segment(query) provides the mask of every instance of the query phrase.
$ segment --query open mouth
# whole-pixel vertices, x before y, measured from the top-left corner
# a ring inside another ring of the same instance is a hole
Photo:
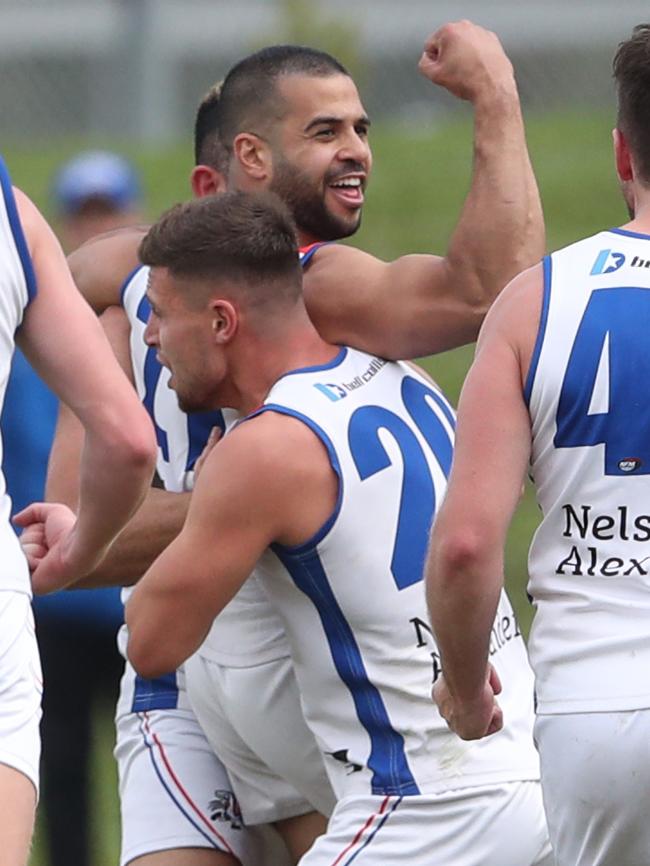
[[[364,198],[364,193],[363,189],[364,185],[362,177],[356,176],[351,176],[339,179],[329,184],[329,188],[334,194],[336,198],[342,202],[345,206],[357,208],[363,204]]]

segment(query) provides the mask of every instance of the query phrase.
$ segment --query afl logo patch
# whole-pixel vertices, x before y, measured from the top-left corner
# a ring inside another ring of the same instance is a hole
[[[639,458],[631,457],[620,460],[618,464],[618,468],[623,472],[630,473],[634,471],[640,467],[642,462]]]

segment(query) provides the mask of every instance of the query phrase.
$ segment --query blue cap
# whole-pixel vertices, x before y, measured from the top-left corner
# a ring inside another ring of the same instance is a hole
[[[73,213],[79,210],[88,199],[95,198],[104,199],[118,209],[126,209],[139,201],[141,195],[140,182],[135,170],[127,160],[117,154],[105,151],[88,151],[79,154],[63,165],[55,177],[53,188],[53,196],[59,210],[68,213]]]

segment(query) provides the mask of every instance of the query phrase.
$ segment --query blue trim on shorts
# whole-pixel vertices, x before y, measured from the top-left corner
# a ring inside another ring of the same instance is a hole
[[[356,858],[372,841],[401,803],[403,801],[403,797],[399,797],[389,810],[385,813],[377,826],[372,832],[361,847],[348,858],[341,866],[349,866]]]
[[[154,748],[146,732],[143,719],[141,717],[140,722],[140,729],[155,773],[163,789],[177,808],[192,826],[208,843],[210,847],[225,853],[232,853],[220,845],[213,839],[208,834],[195,819],[178,799],[164,778],[156,760],[154,752]]]
[[[163,709],[177,709],[178,705],[179,692],[177,684],[177,673],[176,671],[155,679],[145,679],[136,674],[134,696],[131,711],[136,713]]]

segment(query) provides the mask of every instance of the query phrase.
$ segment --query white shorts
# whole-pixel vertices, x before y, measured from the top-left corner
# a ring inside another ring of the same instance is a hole
[[[252,667],[242,668],[225,667],[196,653],[185,665],[188,696],[208,739],[226,767],[247,826],[271,822],[315,811],[328,816],[334,808],[335,799],[316,740],[305,722],[291,659],[286,657]]]
[[[117,740],[115,755],[118,765],[122,827],[121,866],[141,855],[178,848],[210,848],[235,854],[244,866],[285,866],[289,861],[283,844],[272,828],[244,828],[238,805],[222,764],[214,754],[191,710],[169,708],[170,690],[153,688],[153,694],[163,694],[163,708],[121,713],[116,719]]]
[[[650,709],[625,712],[559,714],[538,716],[535,726],[535,736],[541,760],[542,784],[549,828],[558,866],[646,866],[650,861],[650,824],[648,807],[650,794]]]
[[[337,805],[326,832],[300,860],[300,866],[390,866],[403,863],[412,866],[542,866],[552,866],[553,862],[544,819],[541,793],[538,782],[515,782],[502,785],[470,788],[433,796],[374,796],[345,798]]]
[[[0,692],[2,696],[0,706],[0,762],[24,774],[33,783],[38,796],[39,784],[40,736],[41,701],[43,688],[41,667],[34,627],[34,621],[29,594],[4,589],[0,594]]]

